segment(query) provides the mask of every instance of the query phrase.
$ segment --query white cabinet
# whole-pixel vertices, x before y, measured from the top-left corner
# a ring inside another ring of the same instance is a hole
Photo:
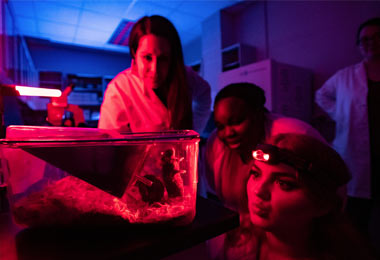
[[[251,63],[255,61],[256,57],[255,56],[255,48],[251,46],[245,44],[237,43],[226,48],[222,49],[222,71],[226,71],[246,65]]]
[[[295,66],[276,62],[273,60],[269,59],[255,63],[221,73],[219,77],[219,90],[231,83],[246,82],[253,83],[259,86],[265,91],[266,99],[266,106],[270,111],[292,117],[298,118],[308,122],[311,120],[312,108],[312,74],[309,70]]]

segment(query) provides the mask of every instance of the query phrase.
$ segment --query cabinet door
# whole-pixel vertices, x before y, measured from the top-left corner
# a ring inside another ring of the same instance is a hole
[[[219,77],[219,82],[218,91],[228,85],[232,83],[241,83],[246,82],[255,84],[260,87],[265,91],[266,100],[266,108],[272,111],[272,71],[271,60],[266,60],[248,65],[221,73]]]

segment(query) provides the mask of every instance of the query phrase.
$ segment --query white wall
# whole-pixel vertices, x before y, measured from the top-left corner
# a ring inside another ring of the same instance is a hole
[[[358,26],[367,19],[380,15],[380,1],[300,1],[270,1],[252,5],[241,14],[237,28],[240,32],[240,40],[258,47],[258,58],[265,58],[267,52],[269,57],[281,62],[287,63],[311,69],[314,73],[315,78],[314,82],[315,88],[319,88],[334,72],[341,68],[360,61],[360,56],[355,45],[355,37]],[[265,23],[267,26],[268,44],[265,46]],[[266,13],[267,22],[263,19]]]
[[[189,43],[187,45],[183,46],[183,50],[184,60],[185,64],[190,66],[193,65],[197,64],[201,62],[201,50],[202,48],[201,43],[201,37],[197,37]]]
[[[34,63],[37,70],[42,71],[58,71],[64,73],[81,74],[85,74],[97,76],[114,76],[130,66],[131,59],[129,53],[124,53],[100,50],[69,45],[54,43],[38,39],[28,38],[27,43]]]
[[[359,25],[367,19],[380,15],[380,1],[257,1],[248,3],[243,1],[244,8],[227,8],[222,12],[227,12],[235,30],[227,36],[219,31],[231,31],[231,25],[220,28],[220,17],[215,15],[204,22],[202,40],[202,48],[214,48],[213,52],[202,50],[202,57],[205,68],[204,76],[211,84],[215,96],[217,87],[216,77],[222,70],[214,66],[220,66],[220,39],[214,37],[231,37],[237,41],[255,46],[257,51],[257,61],[269,58],[285,63],[299,66],[312,70],[314,77],[314,89],[318,88],[333,74],[339,69],[360,61],[360,56],[355,43],[356,32]],[[224,42],[232,39],[222,41],[222,47]]]

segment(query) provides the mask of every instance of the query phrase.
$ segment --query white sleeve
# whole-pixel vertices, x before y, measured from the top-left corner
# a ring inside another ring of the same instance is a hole
[[[334,121],[336,118],[335,116],[336,108],[337,88],[339,76],[339,74],[337,74],[328,79],[325,83],[320,89],[316,91],[315,97],[315,101]]]
[[[203,162],[204,160],[204,172],[203,172],[206,183],[207,191],[215,195],[216,195],[215,180],[217,177],[217,170],[214,165],[220,163],[220,159],[219,162],[217,156],[223,154],[217,138],[216,130],[214,130],[209,137],[206,144]]]
[[[190,90],[192,99],[193,121],[193,126],[194,130],[201,134],[205,127],[209,118],[211,111],[210,112],[211,104],[211,90],[210,85],[195,72],[190,68],[186,68],[187,70],[188,83]]]
[[[130,131],[129,122],[125,108],[125,102],[119,92],[119,85],[117,80],[112,80],[109,84],[105,92],[103,102],[101,106],[100,112],[100,116],[98,126],[98,128],[105,129],[114,129],[120,131]]]

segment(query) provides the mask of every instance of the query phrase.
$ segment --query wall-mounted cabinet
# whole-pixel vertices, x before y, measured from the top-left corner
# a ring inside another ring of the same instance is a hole
[[[62,74],[61,72],[49,71],[39,71],[39,86],[41,87],[58,89],[61,90],[63,86],[62,85]]]
[[[232,70],[221,73],[219,77],[219,90],[231,83],[247,82],[255,84],[262,88],[265,92],[267,109],[273,112],[292,117],[298,118],[305,121],[310,122],[312,111],[312,74],[310,70],[287,64],[281,63],[268,59]]]
[[[225,71],[240,67],[244,65],[246,65],[255,62],[256,55],[255,54],[255,48],[251,46],[245,44],[237,43],[226,48],[222,49],[222,71]]]

